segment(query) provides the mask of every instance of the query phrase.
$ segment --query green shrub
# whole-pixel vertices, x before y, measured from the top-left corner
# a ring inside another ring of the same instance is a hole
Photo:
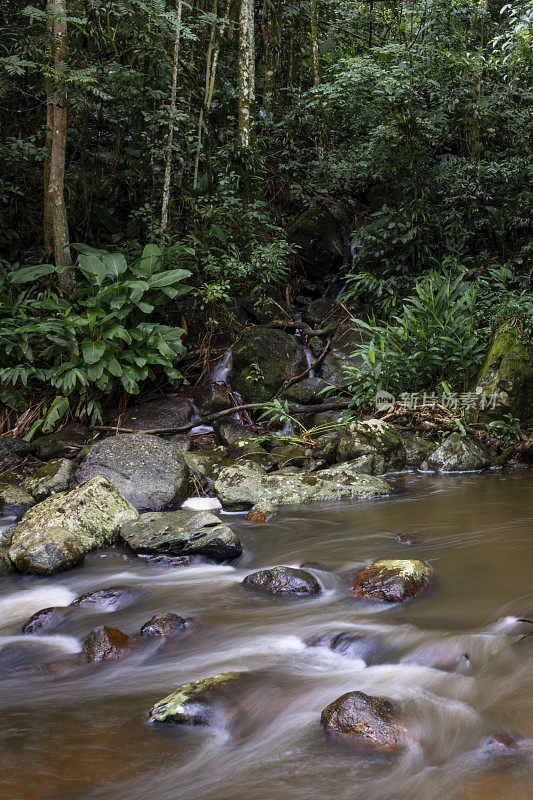
[[[0,348],[6,357],[0,372],[0,400],[18,412],[25,407],[25,396],[37,391],[50,398],[45,414],[32,425],[31,433],[38,429],[49,430],[71,409],[82,407],[92,424],[102,420],[102,397],[120,386],[130,394],[138,394],[141,381],[154,378],[162,371],[172,382],[181,377],[174,364],[184,349],[181,340],[185,333],[182,328],[164,323],[171,303],[192,289],[181,282],[191,274],[183,269],[163,269],[167,254],[151,243],[145,247],[140,258],[128,264],[122,253],[99,250],[82,245],[72,245],[80,252],[75,269],[77,284],[74,294],[68,298],[57,293],[47,277],[55,274],[56,269],[49,264],[4,271],[2,299],[0,303]]]

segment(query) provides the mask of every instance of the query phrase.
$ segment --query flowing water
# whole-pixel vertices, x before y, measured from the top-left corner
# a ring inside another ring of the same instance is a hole
[[[253,526],[240,515],[224,516],[244,541],[245,555],[237,566],[197,566],[172,570],[149,567],[118,549],[90,555],[82,568],[50,578],[3,577],[0,587],[0,645],[24,642],[40,659],[73,658],[90,627],[104,622],[132,634],[158,610],[199,617],[204,629],[173,652],[142,651],[118,663],[86,666],[61,677],[3,676],[0,681],[0,800],[270,800],[426,800],[444,796],[449,800],[528,800],[533,797],[531,763],[508,769],[487,769],[478,756],[482,740],[496,731],[512,729],[533,738],[533,682],[531,638],[515,645],[521,629],[515,618],[533,614],[532,471],[514,471],[439,477],[406,474],[393,477],[399,492],[391,498],[354,504],[286,509],[271,525]],[[326,739],[319,723],[321,709],[350,689],[398,700],[412,718],[418,744],[399,757],[380,759],[348,750]],[[179,684],[230,670],[259,670],[249,723],[231,732],[149,724],[147,709]],[[349,598],[350,579],[361,563],[377,557],[418,557],[430,561],[439,579],[430,593],[400,607],[378,608]],[[114,613],[83,615],[60,633],[28,637],[17,635],[25,618],[42,607],[66,604],[83,591],[115,584],[134,585],[143,591],[138,603]],[[283,600],[253,594],[238,585],[248,571],[276,564],[298,565],[307,561],[321,562],[327,570],[314,570],[325,591],[315,599]],[[307,648],[302,641],[310,635],[335,629],[378,636],[390,648],[386,663],[370,666],[322,648]],[[411,651],[436,643],[469,653],[470,669],[463,675],[399,662]],[[410,533],[416,541],[412,546],[399,545],[395,534]]]

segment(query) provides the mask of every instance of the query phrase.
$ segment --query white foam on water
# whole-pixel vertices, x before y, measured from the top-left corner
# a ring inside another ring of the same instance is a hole
[[[0,648],[7,644],[34,642],[49,647],[67,654],[73,654],[81,651],[81,643],[76,637],[68,635],[54,634],[49,635],[41,634],[37,635],[27,634],[22,635],[0,636]]]
[[[42,586],[28,589],[19,588],[13,593],[0,598],[0,625],[4,626],[19,620],[23,622],[36,612],[42,609],[54,606],[67,606],[77,595],[63,586]]]
[[[182,509],[199,510],[219,510],[223,507],[217,498],[209,497],[192,497],[186,499],[181,506]]]

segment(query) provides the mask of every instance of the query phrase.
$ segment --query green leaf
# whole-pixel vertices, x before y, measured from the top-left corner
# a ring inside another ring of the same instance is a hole
[[[56,270],[54,266],[49,264],[42,264],[40,265],[27,267],[16,270],[9,274],[9,280],[15,284],[30,282],[44,276],[54,273]]]
[[[106,343],[102,341],[95,341],[88,339],[84,339],[82,342],[82,351],[84,359],[87,364],[94,364],[99,361],[106,349]]]
[[[125,256],[121,253],[106,253],[100,257],[105,266],[109,277],[117,277],[123,274],[127,269],[127,264]]]
[[[148,281],[150,288],[159,288],[173,285],[171,284],[179,283],[181,280],[190,276],[191,272],[187,270],[179,269],[172,270],[161,272],[151,277],[149,281]]]
[[[156,244],[147,244],[144,249],[140,261],[140,272],[143,277],[150,277],[153,273],[161,256],[161,250]]]
[[[43,433],[48,433],[52,431],[58,421],[62,419],[69,410],[69,402],[67,398],[63,396],[56,396],[53,401],[49,410],[46,416],[42,427]]]
[[[92,283],[93,281],[97,286],[101,286],[108,274],[106,266],[104,264],[96,254],[80,254],[78,258],[78,267]]]

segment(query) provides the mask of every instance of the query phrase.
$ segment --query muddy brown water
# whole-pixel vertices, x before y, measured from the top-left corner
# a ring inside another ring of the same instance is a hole
[[[516,469],[504,472],[450,476],[397,475],[392,479],[400,493],[391,498],[354,504],[287,509],[271,524],[255,527],[236,514],[224,517],[243,539],[246,554],[235,567],[206,565],[174,570],[149,567],[117,550],[90,555],[82,568],[46,579],[7,577],[0,582],[0,647],[10,644],[32,645],[36,659],[74,657],[90,627],[104,622],[132,634],[158,610],[201,618],[204,630],[172,653],[141,652],[119,663],[82,668],[62,678],[0,676],[0,800],[287,800],[427,800],[444,796],[450,800],[530,800],[533,796],[532,763],[505,769],[484,769],[477,750],[492,732],[511,729],[533,738],[533,648],[525,641],[515,646],[521,628],[515,618],[533,614],[533,548],[532,525],[533,471]],[[150,725],[147,709],[181,683],[230,670],[260,670],[251,722],[234,732]],[[377,759],[350,751],[326,739],[319,723],[321,709],[350,689],[381,695],[400,702],[414,721],[417,744],[400,757]],[[430,562],[439,580],[429,594],[401,607],[375,607],[350,599],[346,589],[360,564],[378,557],[418,557]],[[41,637],[21,637],[20,625],[38,608],[65,604],[84,591],[115,584],[135,585],[144,591],[137,604],[113,613],[82,615],[66,629]],[[320,562],[332,571],[314,571],[325,589],[319,598],[284,601],[251,594],[239,585],[247,571],[276,564],[298,565],[305,561]],[[321,648],[306,648],[302,642],[308,635],[340,629],[380,637],[391,647],[387,662],[371,666]],[[418,647],[443,643],[467,651],[471,660],[467,674],[448,673],[398,661]],[[416,541],[413,546],[398,545],[395,534],[410,533]]]

